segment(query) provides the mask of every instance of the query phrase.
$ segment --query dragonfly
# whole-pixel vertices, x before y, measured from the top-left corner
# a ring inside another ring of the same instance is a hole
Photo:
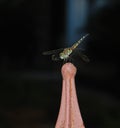
[[[82,44],[80,43],[90,34],[87,34],[85,35],[76,42],[70,47],[57,49],[56,50],[52,50],[43,52],[43,55],[52,55],[52,60],[54,61],[63,60],[65,62],[69,61],[74,53],[75,51],[79,49],[79,52],[78,52],[81,59],[85,62],[89,62],[89,58],[84,54],[82,53],[82,49],[76,48],[80,45],[78,44]]]

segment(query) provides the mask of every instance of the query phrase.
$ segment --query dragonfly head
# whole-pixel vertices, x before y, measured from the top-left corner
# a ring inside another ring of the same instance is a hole
[[[64,53],[62,51],[60,54],[60,59],[64,59],[65,57],[64,58]]]

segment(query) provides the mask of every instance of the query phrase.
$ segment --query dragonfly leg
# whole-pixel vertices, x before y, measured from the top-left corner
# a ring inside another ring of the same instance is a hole
[[[63,64],[67,63],[68,62],[68,58],[66,58],[63,60]]]
[[[72,62],[74,60],[72,59],[74,58],[70,57],[68,58],[69,62]]]
[[[72,62],[73,59],[71,57],[67,57],[69,58],[64,59],[64,63]]]

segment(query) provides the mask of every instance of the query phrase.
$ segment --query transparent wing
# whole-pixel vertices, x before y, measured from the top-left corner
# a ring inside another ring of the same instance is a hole
[[[65,48],[61,48],[61,49],[52,50],[50,51],[46,51],[41,54],[45,55],[49,55],[62,52],[64,49]]]
[[[79,48],[76,48],[71,55],[71,57],[75,58],[73,57],[77,56],[78,58],[78,56],[85,62],[89,62],[90,61],[88,57],[84,54],[84,50]]]
[[[82,52],[86,50],[83,48],[78,48],[80,47],[76,48],[72,51],[74,52],[75,51],[82,51]]]
[[[55,61],[60,61],[61,60],[59,54],[53,54],[52,56],[52,60]]]
[[[90,62],[89,58],[84,54],[81,53],[79,54],[83,61],[88,62]]]

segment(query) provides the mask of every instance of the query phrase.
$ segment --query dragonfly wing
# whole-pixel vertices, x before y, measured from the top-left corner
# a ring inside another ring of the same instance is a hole
[[[71,57],[75,58],[74,57],[74,56],[78,56],[85,62],[89,62],[90,61],[88,57],[84,54],[83,55],[84,49],[76,48],[71,55]]]
[[[88,62],[90,61],[88,57],[84,54],[80,53],[80,57],[81,57],[83,61]]]
[[[49,55],[58,53],[64,50],[63,48],[54,50],[48,51],[46,51],[41,54],[45,55]]]
[[[86,50],[83,48],[75,48],[74,52],[75,51],[82,51],[82,52]]]
[[[52,57],[53,62],[54,61],[58,61],[61,60],[59,56],[59,54],[53,54]]]

